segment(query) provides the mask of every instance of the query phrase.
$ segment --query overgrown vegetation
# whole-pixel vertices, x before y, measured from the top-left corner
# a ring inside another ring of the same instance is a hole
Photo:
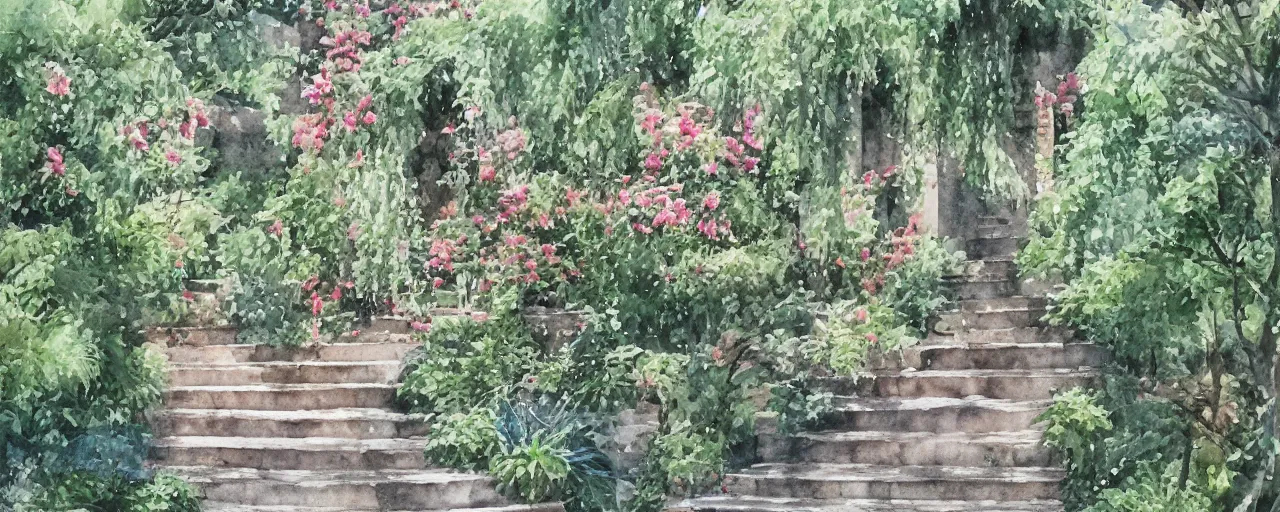
[[[1019,258],[1024,267],[1064,277],[1069,287],[1058,297],[1053,317],[1112,350],[1116,365],[1101,395],[1086,407],[1079,396],[1061,399],[1051,416],[1070,461],[1071,478],[1065,496],[1072,510],[1280,510],[1274,474],[1280,447],[1275,433],[1277,335],[1280,325],[1280,131],[1280,3],[1265,1],[1109,2],[1100,10],[1092,48],[1078,69],[1084,90],[1055,168],[1057,188],[1037,207],[1033,222],[1039,234]]]
[[[1010,154],[1016,112],[1031,100],[1026,56],[1055,45],[1089,40],[1086,59],[1052,99],[1062,137],[1056,189],[1040,199],[1022,266],[1067,280],[1053,316],[1113,350],[1117,365],[1100,394],[1066,393],[1049,413],[1049,443],[1066,453],[1071,472],[1065,495],[1072,510],[1275,510],[1275,390],[1280,182],[1277,0],[1182,2],[811,0],[505,0],[434,2],[243,0],[11,0],[0,7],[0,324],[0,503],[29,509],[190,510],[198,506],[185,484],[141,469],[147,441],[139,416],[161,396],[161,365],[137,334],[144,324],[182,320],[185,278],[227,278],[235,289],[225,308],[244,341],[291,345],[345,332],[376,313],[411,316],[425,343],[405,373],[399,399],[406,409],[434,415],[428,457],[438,464],[492,473],[510,495],[529,501],[564,500],[572,510],[657,510],[666,498],[717,488],[726,469],[743,464],[758,409],[777,411],[783,432],[818,424],[831,398],[810,386],[812,377],[859,372],[875,354],[912,345],[945,300],[937,284],[957,262],[940,241],[917,231],[924,167],[937,162],[995,202],[1026,198]],[[260,109],[278,153],[268,169],[212,168],[223,160],[208,145],[215,109]],[[657,411],[657,430],[636,472],[624,473],[604,453],[614,417],[635,408]],[[532,306],[574,310],[581,318],[571,342],[551,345],[529,333],[521,314]],[[431,316],[442,305],[471,315]]]

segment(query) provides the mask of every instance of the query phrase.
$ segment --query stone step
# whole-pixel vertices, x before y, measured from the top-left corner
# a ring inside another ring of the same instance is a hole
[[[762,460],[769,462],[810,463],[852,463],[897,466],[954,466],[1045,467],[1053,464],[1051,452],[1040,444],[1042,432],[1031,430],[974,434],[964,433],[898,432],[892,431],[822,432],[803,433],[791,436],[764,434],[758,438],[757,452]]]
[[[381,512],[375,509],[366,509],[358,510],[347,508],[323,507],[273,506],[252,506],[229,503],[211,502],[205,502],[202,507],[204,512]],[[448,509],[442,512],[564,512],[563,504],[557,503],[525,505],[514,505],[494,507],[474,508],[456,508]]]
[[[966,331],[950,333],[933,333],[920,342],[920,347],[926,347],[939,346],[958,347],[1000,344],[1032,344],[1055,343],[1059,344],[1071,342],[1073,334],[1069,330],[1051,327],[1030,327],[1026,328],[993,329]]]
[[[966,244],[966,254],[968,258],[972,260],[993,259],[1009,259],[1016,254],[1020,241],[1017,237],[999,237],[997,238],[980,238],[968,240]]]
[[[977,227],[976,236],[980,239],[1015,237],[1025,235],[1024,231],[1018,229],[1011,224],[998,224],[994,225],[981,225]]]
[[[1059,391],[1089,385],[1097,375],[1075,369],[999,370],[936,370],[889,372],[852,378],[825,379],[820,386],[840,395],[852,395],[872,397],[901,397],[905,398],[928,397],[961,398],[972,396],[1014,400],[1035,400],[1050,399]]]
[[[968,260],[963,263],[963,269],[957,274],[943,276],[949,280],[955,281],[974,280],[988,280],[1011,279],[1017,276],[1018,269],[1016,263],[1010,259],[993,259],[991,260]]]
[[[214,436],[288,438],[321,437],[356,439],[370,439],[424,436],[429,430],[426,418],[396,413],[381,409],[341,409],[289,411],[269,411],[222,409],[168,409],[156,413],[150,422],[158,436]]]
[[[1061,502],[1050,500],[1018,501],[1014,502],[981,500],[969,501],[941,500],[874,500],[842,499],[820,500],[796,498],[771,498],[751,496],[710,496],[687,500],[673,507],[668,508],[666,512],[1061,512],[1065,509]]]
[[[1018,343],[1014,344],[988,344],[957,346],[933,346],[916,348],[922,369],[941,370],[1001,369],[1025,370],[1055,368],[1076,368],[1100,366],[1108,360],[1105,350],[1092,344],[1078,343]]]
[[[959,432],[979,433],[1024,430],[1033,426],[1036,417],[1052,404],[1051,400],[1029,401],[1017,401],[978,397],[954,398],[929,397],[925,398],[861,398],[837,397],[835,410],[830,413],[827,424],[833,429],[869,431],[930,432],[940,433]]]
[[[991,309],[980,311],[963,311],[940,314],[934,330],[940,332],[954,332],[978,330],[992,330],[1033,327],[1041,325],[1040,319],[1046,314],[1046,310],[1042,308],[1016,308],[1012,309]]]
[[[228,364],[214,364],[202,363],[169,365],[170,386],[221,386],[272,383],[287,384],[318,383],[395,383],[403,367],[400,361],[361,361],[325,362],[317,361]]]
[[[165,394],[166,407],[185,409],[236,409],[285,411],[352,408],[378,408],[390,404],[397,386],[389,384],[260,384],[233,386],[191,386],[171,387]]]
[[[966,500],[1019,501],[1032,500],[1054,500],[1059,498],[1059,483],[1066,473],[1056,468],[1018,468],[927,466],[881,466],[857,464],[777,464],[757,464],[746,470],[729,475],[728,489],[731,493],[756,496],[799,497],[822,499],[849,498],[855,499]]]
[[[995,226],[1010,225],[1012,221],[1011,217],[1000,215],[987,215],[978,217],[978,226]]]
[[[219,345],[236,345],[238,329],[231,326],[201,326],[199,327],[155,327],[147,329],[145,333],[148,342],[164,346],[175,347],[179,346],[196,347]]]
[[[230,467],[265,469],[422,469],[426,464],[423,452],[427,441],[420,439],[379,439],[359,440],[336,438],[252,438],[230,437],[170,437],[156,440],[151,451],[152,458],[166,465]]]
[[[498,507],[510,504],[494,490],[492,479],[486,476],[435,469],[403,470],[269,470],[243,468],[170,467],[170,469],[200,488],[209,501],[255,506],[329,507],[344,510],[371,510],[388,511],[465,509],[479,507]]]
[[[944,279],[943,283],[954,295],[957,299],[964,300],[1001,298],[1017,295],[1020,290],[1018,282],[1008,278],[998,277],[981,277],[970,279]]]
[[[1041,296],[1016,296],[981,299],[960,300],[957,305],[959,311],[970,312],[981,312],[1011,310],[1045,310],[1048,305],[1048,298]]]
[[[297,347],[275,347],[264,345],[225,345],[194,347],[187,346],[171,347],[164,350],[171,363],[248,363],[282,361],[300,362],[305,361],[400,361],[411,351],[419,345],[414,343],[387,342],[389,343],[352,343],[314,344]]]

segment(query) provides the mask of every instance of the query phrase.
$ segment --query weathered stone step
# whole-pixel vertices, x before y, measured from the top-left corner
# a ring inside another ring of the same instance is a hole
[[[357,510],[346,508],[322,507],[272,506],[250,506],[227,503],[205,502],[202,509],[206,512],[381,512],[374,509]],[[564,506],[558,502],[549,504],[525,505],[514,505],[495,507],[473,508],[458,508],[448,509],[442,512],[564,512]]]
[[[825,379],[820,386],[839,395],[852,395],[874,397],[929,397],[962,398],[972,396],[1014,400],[1035,400],[1050,399],[1059,391],[1089,384],[1097,375],[1075,369],[1047,369],[1025,370],[983,369],[979,370],[934,370],[891,372],[867,375],[856,378]]]
[[[1012,220],[1010,217],[1003,215],[986,215],[982,216],[978,216],[978,226],[994,226],[1007,225],[1011,224]]]
[[[944,278],[944,285],[951,289],[956,298],[963,300],[1007,297],[1019,294],[1019,284],[1013,279],[1002,277],[981,276],[973,278]]]
[[[1020,241],[1017,237],[999,237],[995,238],[978,238],[967,241],[966,246],[966,252],[967,258],[971,260],[986,259],[1009,259],[1017,252]]]
[[[1011,259],[994,259],[990,260],[968,260],[963,263],[963,268],[959,274],[943,276],[945,279],[956,282],[970,280],[992,280],[1011,279],[1017,276],[1017,264]]]
[[[1016,343],[1012,344],[988,344],[957,346],[935,346],[917,348],[922,368],[933,370],[1006,369],[1024,370],[1054,368],[1074,368],[1099,366],[1107,361],[1107,355],[1105,350],[1092,344],[1078,343]]]
[[[882,466],[855,464],[809,464],[758,464],[742,472],[731,474],[728,486],[731,493],[757,496],[800,497],[821,499],[850,498],[856,499],[965,500],[1020,501],[1031,500],[1053,500],[1059,497],[1059,482],[1065,475],[1063,470],[1055,468],[1020,468],[921,466]]]
[[[166,465],[229,467],[265,469],[422,469],[426,464],[423,452],[427,441],[419,439],[379,439],[359,440],[336,438],[186,437],[169,437],[156,440],[151,451],[152,458]]]
[[[496,507],[510,504],[494,490],[492,480],[487,476],[434,469],[410,470],[265,470],[241,468],[169,467],[174,471],[202,489],[208,500],[252,506],[289,506],[338,508],[342,510],[385,510],[389,511],[465,509],[469,507]]]
[[[1046,310],[1042,308],[1013,308],[1011,309],[990,309],[979,311],[961,311],[940,314],[934,330],[940,332],[974,330],[992,330],[1033,327],[1041,325],[1040,319],[1046,314]]]
[[[357,510],[346,508],[322,507],[276,506],[253,506],[214,502],[205,502],[202,509],[206,512],[381,512],[374,509]],[[564,506],[559,503],[550,503],[548,504],[522,505],[476,508],[458,508],[448,509],[442,512],[564,512]]]
[[[836,408],[830,415],[831,429],[872,431],[955,432],[998,432],[1031,428],[1037,416],[1052,404],[1051,400],[1029,401],[1017,401],[978,397],[956,398],[855,398],[841,397],[836,399]]]
[[[350,343],[314,344],[297,347],[275,347],[264,345],[222,345],[197,347],[181,346],[164,349],[171,363],[242,363],[284,361],[300,362],[305,361],[398,361],[419,345],[413,343],[389,342],[391,343]]]
[[[1044,467],[1052,465],[1051,452],[1040,444],[1041,432],[1032,430],[973,434],[965,433],[901,432],[891,431],[821,432],[803,433],[792,436],[765,434],[759,436],[757,451],[762,460],[770,462],[811,463],[852,463],[897,466],[959,466]]]
[[[1010,224],[997,224],[993,225],[978,225],[976,234],[979,239],[988,238],[1000,238],[1020,236],[1024,234],[1014,226]]]
[[[1049,301],[1046,297],[1030,296],[1012,296],[995,298],[962,300],[958,303],[958,310],[965,312],[982,312],[1012,310],[1046,310]]]
[[[395,383],[402,368],[401,361],[343,361],[337,362],[317,361],[228,364],[202,363],[169,365],[170,386],[221,386],[270,383],[289,384],[316,383]]]
[[[379,409],[350,408],[346,409],[288,411],[273,411],[213,409],[170,409],[158,412],[150,422],[158,436],[216,436],[285,438],[321,437],[359,439],[373,439],[424,436],[430,430],[423,418]]]
[[[1062,512],[1064,508],[1061,502],[1050,500],[1003,502],[985,500],[975,501],[931,500],[866,500],[844,499],[819,500],[795,498],[770,498],[750,496],[711,496],[687,500],[674,507],[668,508],[666,512]]]
[[[237,329],[231,326],[202,326],[200,327],[158,327],[147,329],[145,333],[148,342],[170,347],[183,346],[195,347],[217,345],[236,345]]]
[[[172,387],[165,393],[166,406],[172,408],[197,409],[229,409],[274,410],[280,411],[352,408],[375,408],[389,405],[394,395],[397,386],[389,384],[261,384],[237,386],[194,386]]]
[[[1006,344],[1069,343],[1072,339],[1072,333],[1066,329],[1051,327],[1029,327],[1021,328],[974,330],[942,334],[934,333],[922,340],[921,346],[938,346],[955,347]]]

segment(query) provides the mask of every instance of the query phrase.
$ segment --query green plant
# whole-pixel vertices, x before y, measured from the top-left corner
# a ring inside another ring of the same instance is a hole
[[[490,471],[499,482],[499,490],[511,491],[527,503],[538,503],[559,495],[562,487],[569,474],[568,451],[558,446],[561,440],[553,438],[544,440],[540,434],[535,434],[527,443],[506,448],[490,461]]]
[[[488,467],[489,462],[498,453],[499,441],[495,427],[496,418],[491,409],[485,408],[477,408],[468,413],[457,412],[437,417],[432,425],[428,443],[425,449],[427,459],[433,463],[465,470],[472,470]]]
[[[531,374],[537,357],[537,351],[526,327],[513,315],[491,315],[483,322],[464,317],[436,317],[419,353],[409,359],[402,385],[397,394],[399,402],[411,411],[442,414],[467,411],[477,407],[492,407],[527,376]]]

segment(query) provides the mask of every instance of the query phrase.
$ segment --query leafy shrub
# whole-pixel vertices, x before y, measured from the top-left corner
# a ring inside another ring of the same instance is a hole
[[[890,271],[882,297],[883,303],[892,308],[898,318],[898,322],[909,327],[913,336],[922,337],[928,334],[929,323],[935,312],[943,308],[948,302],[942,280],[942,276],[956,273],[963,259],[959,254],[948,253],[940,239],[930,236],[922,236],[915,241],[911,257],[905,258],[902,266]]]
[[[397,394],[398,401],[411,412],[446,414],[469,411],[477,407],[492,407],[533,371],[538,352],[530,335],[520,320],[510,315],[496,314],[483,321],[456,317],[436,317],[420,351],[409,359],[402,385]]]
[[[1162,474],[1157,470],[1160,464],[1139,473],[1140,477],[1128,479],[1121,488],[1106,489],[1100,495],[1098,502],[1086,508],[1081,512],[1201,512],[1214,509],[1212,499],[1193,488],[1179,488],[1176,471],[1168,471]],[[1177,465],[1165,465],[1171,470],[1175,469]]]
[[[480,407],[468,413],[457,412],[436,417],[431,429],[426,450],[426,458],[433,463],[465,470],[472,470],[488,467],[489,462],[498,452],[499,442],[495,425],[496,417],[491,409]]]
[[[617,505],[615,497],[615,477],[611,461],[599,448],[595,440],[598,424],[592,415],[575,409],[567,398],[554,399],[545,396],[535,401],[501,403],[496,425],[501,446],[500,453],[491,460],[491,468],[503,487],[517,493],[529,502],[551,497],[565,501],[566,509],[575,512],[585,512],[611,509]]]
[[[555,438],[543,439],[541,434],[535,434],[528,442],[503,448],[502,452],[490,460],[490,473],[499,481],[498,490],[503,491],[510,491],[526,502],[539,503],[559,495],[569,473],[568,450],[558,447],[562,440]]]

